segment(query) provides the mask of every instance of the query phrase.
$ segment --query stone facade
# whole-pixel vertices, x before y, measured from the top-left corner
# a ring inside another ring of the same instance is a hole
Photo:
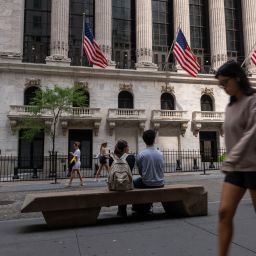
[[[0,0],[0,8],[5,11],[0,15],[0,88],[1,92],[0,111],[0,146],[1,154],[12,155],[18,155],[19,138],[15,120],[10,118],[11,106],[24,106],[24,92],[29,84],[34,84],[42,89],[46,87],[52,87],[56,84],[63,87],[72,87],[77,83],[84,84],[90,96],[90,109],[94,109],[97,113],[97,118],[85,123],[81,114],[79,122],[73,123],[65,120],[59,124],[55,150],[62,154],[68,154],[68,129],[88,129],[93,131],[92,146],[92,153],[97,155],[101,142],[108,141],[110,150],[114,148],[115,141],[121,138],[129,142],[131,151],[138,151],[145,147],[140,134],[146,129],[151,128],[157,131],[156,145],[161,149],[199,149],[200,145],[198,133],[202,131],[216,132],[218,147],[224,147],[221,127],[224,118],[223,113],[228,100],[227,95],[218,87],[213,75],[200,74],[197,78],[191,78],[187,74],[176,72],[158,72],[152,62],[152,38],[149,38],[152,33],[152,18],[146,15],[146,10],[151,10],[151,1],[145,1],[145,6],[137,0],[136,6],[140,15],[137,27],[137,46],[139,55],[137,59],[138,70],[100,69],[85,67],[70,67],[67,55],[67,37],[68,25],[67,19],[61,20],[62,12],[67,13],[68,9],[57,1],[52,1],[56,15],[52,22],[59,28],[52,28],[51,51],[47,64],[21,63],[24,13],[24,1],[17,0],[7,1]],[[222,24],[217,22],[224,22],[223,15],[223,1],[209,1],[212,6],[212,12],[210,16],[210,30],[215,38],[211,40],[211,45],[213,58],[224,55],[223,61],[226,57],[223,46],[225,39],[221,38],[220,28]],[[104,33],[100,33],[103,27],[96,23],[96,34],[99,38],[99,42],[111,65],[111,19],[109,19],[110,8],[101,8],[101,4],[111,3],[111,1],[96,0],[97,21],[101,24],[105,24]],[[178,10],[175,16],[175,30],[181,23],[188,42],[190,41],[188,16],[189,11],[188,0],[174,2],[174,11]],[[120,113],[118,111],[118,96],[121,91],[128,91],[133,95],[134,110]],[[175,111],[161,111],[161,97],[162,93],[170,93],[175,100]],[[210,96],[213,102],[213,111],[207,115],[201,112],[200,100],[203,94]],[[247,51],[251,47],[253,39],[249,29],[252,25],[249,20],[244,20],[248,27],[246,34],[250,41],[246,46]],[[49,139],[45,135],[44,152],[46,155],[51,148]],[[255,2],[251,0],[244,3],[244,8],[249,8]],[[214,64],[215,69],[222,63],[222,59]],[[251,82],[256,83],[256,79],[252,78]],[[218,12],[222,21],[217,17]],[[64,31],[59,31],[61,26]],[[220,4],[215,6],[215,2]]]

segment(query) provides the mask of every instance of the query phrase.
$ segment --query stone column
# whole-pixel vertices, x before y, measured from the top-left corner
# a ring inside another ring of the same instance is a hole
[[[174,26],[174,40],[176,40],[177,32],[179,27],[180,27],[190,47],[191,47],[190,40],[190,21],[189,16],[190,18],[189,7],[189,0],[174,0],[173,3]],[[177,61],[176,63],[176,68],[178,72],[182,73],[186,73],[186,71],[182,70]]]
[[[242,3],[242,8],[243,24],[244,42],[245,58],[249,55],[248,59],[246,63],[249,73],[250,72],[255,75],[256,75],[256,68],[255,66],[250,60],[251,53],[255,50],[256,50],[256,35],[255,31],[256,25],[256,17],[255,13],[256,7],[256,1],[254,0],[243,0]]]
[[[46,59],[47,64],[54,64],[56,63],[64,65],[69,65],[70,61],[68,57],[68,51],[69,21],[69,0],[52,0],[51,19],[51,50],[50,54]]]
[[[157,66],[153,63],[152,40],[152,5],[151,0],[136,0],[136,52],[137,58],[136,69],[141,70],[157,70]]]
[[[225,14],[224,1],[222,0],[209,0],[209,19],[210,35],[211,57],[211,67],[215,70],[217,70],[221,65],[227,61],[227,48],[226,35]]]
[[[112,0],[95,0],[95,40],[97,41],[101,48],[108,61],[108,68],[114,68],[115,66],[115,62],[111,60],[112,54]]]
[[[189,7],[189,0],[174,0],[173,2],[173,6],[174,24],[174,39],[176,39],[177,31],[178,28],[180,27],[185,36],[188,43],[190,46],[190,21],[189,16],[190,18]]]
[[[25,7],[25,0],[14,0],[10,1],[0,1],[0,10],[1,8],[0,17],[0,62],[21,62],[22,59],[23,49],[24,13]]]

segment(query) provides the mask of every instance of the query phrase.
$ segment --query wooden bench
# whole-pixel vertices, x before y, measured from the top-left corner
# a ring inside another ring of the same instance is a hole
[[[208,207],[207,202],[207,193],[202,186],[196,185],[177,184],[175,185],[166,185],[162,188],[146,189],[136,189],[124,192],[110,192],[105,188],[101,188],[79,191],[73,191],[38,193],[26,195],[21,211],[22,213],[31,212],[42,212],[43,215],[47,224],[52,227],[63,227],[89,225],[96,223],[101,207],[106,207],[127,204],[141,204],[146,203],[161,202],[165,211],[169,215],[178,217],[197,216],[207,215],[207,211]]]

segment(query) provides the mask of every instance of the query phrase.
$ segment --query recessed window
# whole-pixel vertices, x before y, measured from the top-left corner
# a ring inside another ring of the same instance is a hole
[[[50,55],[50,45],[51,23],[51,0],[38,1],[32,0],[26,0],[25,3],[24,27],[23,58],[23,62],[41,63],[45,63],[45,58]]]
[[[230,59],[234,59],[241,62],[244,60],[243,39],[242,20],[241,5],[241,1],[235,0],[226,0],[224,1],[225,7],[225,13],[226,29],[226,33],[228,57]]]
[[[89,63],[85,53],[83,53],[83,56],[81,60],[81,56],[82,39],[83,21],[83,14],[84,12],[86,17],[86,21],[90,26],[91,30],[94,36],[95,36],[94,22],[94,0],[70,0],[70,5],[69,28],[69,51],[68,55],[71,60],[71,65],[76,66],[81,66],[79,65],[87,66],[91,66]]]
[[[201,98],[201,111],[214,111],[212,98],[208,95],[203,95]]]
[[[34,96],[35,98],[36,92],[40,90],[40,88],[33,86],[29,87],[24,91],[24,105],[30,105],[33,100]]]
[[[170,93],[163,93],[161,96],[161,109],[164,110],[173,110],[175,109],[174,98]]]
[[[121,91],[118,96],[118,108],[124,108],[133,109],[133,96],[130,92],[126,91]]]
[[[126,69],[130,69],[135,68],[136,56],[136,35],[135,12],[135,0],[113,0],[112,3],[112,46],[113,44],[112,58],[116,63],[117,68]]]

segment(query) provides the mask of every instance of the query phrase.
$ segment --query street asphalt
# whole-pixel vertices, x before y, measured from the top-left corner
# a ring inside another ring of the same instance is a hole
[[[208,216],[188,218],[166,218],[159,204],[154,204],[153,210],[154,214],[144,218],[139,218],[133,215],[129,206],[128,209],[128,218],[124,220],[116,216],[117,207],[102,208],[97,225],[85,227],[55,230],[47,228],[41,213],[20,214],[20,208],[26,194],[50,191],[77,190],[92,189],[99,186],[105,186],[105,181],[96,182],[92,179],[86,179],[84,187],[80,187],[77,180],[70,189],[65,187],[67,180],[62,180],[57,184],[52,184],[48,181],[44,182],[26,182],[0,183],[0,256],[42,256],[82,256],[103,256],[107,255],[116,256],[163,256],[167,255],[180,256],[210,256],[217,255],[217,218],[220,194],[223,177],[218,171],[213,171],[205,176],[200,173],[186,174],[171,174],[166,177],[167,183],[182,183],[203,185],[208,192]],[[239,206],[235,220],[235,230],[233,242],[231,247],[230,256],[249,256],[256,255],[255,230],[256,230],[255,213],[247,193]]]

